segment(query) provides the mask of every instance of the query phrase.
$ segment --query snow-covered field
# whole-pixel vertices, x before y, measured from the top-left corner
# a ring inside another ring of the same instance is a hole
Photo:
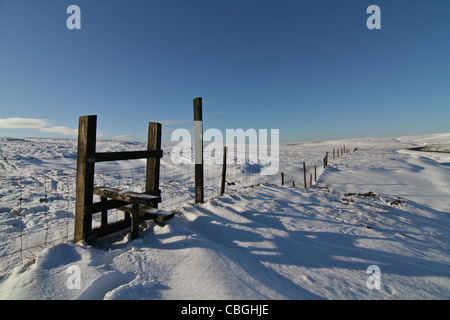
[[[433,135],[378,139],[360,139],[280,145],[280,172],[285,172],[285,186],[281,186],[279,176],[261,178],[258,174],[246,174],[253,169],[250,165],[235,166],[228,171],[227,180],[230,184],[224,197],[217,197],[221,166],[212,167],[206,171],[206,204],[193,205],[192,167],[171,166],[166,145],[161,174],[162,210],[176,210],[177,215],[164,226],[149,223],[138,239],[133,241],[126,235],[111,237],[94,247],[82,243],[72,244],[76,151],[76,141],[67,139],[22,139],[0,138],[0,299],[450,299],[450,153],[417,152],[405,149],[429,144],[444,149],[450,145],[450,133]],[[97,167],[96,183],[139,191],[143,185],[145,161],[137,160],[107,164]],[[97,151],[141,150],[146,148],[143,143],[97,141]],[[317,165],[318,180],[311,188],[303,189],[303,161],[307,163],[308,176]],[[376,276],[366,270],[374,265],[379,267],[379,288],[370,289],[367,282]],[[344,146],[352,152],[332,161],[332,150]],[[321,165],[326,151],[330,153],[329,166],[324,170]],[[257,185],[260,181],[273,183]],[[79,274],[79,289],[76,281]]]

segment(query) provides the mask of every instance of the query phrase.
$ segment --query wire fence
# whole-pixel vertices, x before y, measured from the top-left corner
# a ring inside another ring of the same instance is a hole
[[[60,243],[73,241],[76,185],[76,169],[47,172],[35,172],[31,175],[18,177],[0,176],[1,203],[0,208],[0,273],[30,260],[34,260],[43,248]],[[248,163],[227,165],[226,171],[225,194],[235,193],[260,184],[282,184],[281,172],[283,172],[284,184],[303,187],[304,174],[301,159],[295,164],[281,162],[278,175],[260,175],[261,166]],[[193,164],[174,164],[161,161],[160,172],[160,186],[162,201],[157,209],[167,212],[172,212],[195,200],[195,189],[194,180],[195,172]],[[96,168],[94,185],[111,187],[138,192],[145,190],[145,162],[131,161],[129,167],[114,164]],[[222,165],[212,164],[204,166],[204,196],[205,202],[220,195]],[[313,184],[323,170],[323,160],[317,155],[317,160],[309,162],[306,167],[308,174],[307,184]],[[123,219],[124,213],[118,210],[109,210],[108,221],[113,222]],[[93,215],[93,228],[100,226],[101,222],[100,213]],[[39,162],[41,158],[27,157],[28,161]],[[13,160],[24,160],[24,158],[16,156],[4,159]],[[76,159],[71,156],[64,156],[60,159]],[[94,202],[101,200],[94,195]],[[54,160],[58,157],[47,157]]]

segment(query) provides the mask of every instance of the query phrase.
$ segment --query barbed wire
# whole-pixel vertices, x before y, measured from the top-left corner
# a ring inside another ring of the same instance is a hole
[[[6,157],[2,155],[0,155],[0,161],[19,161],[23,160],[28,161],[45,160],[64,159],[76,159],[77,157],[76,153],[75,155],[64,155],[41,157],[28,157],[30,156],[25,157],[19,156],[20,157],[15,156],[11,157]]]

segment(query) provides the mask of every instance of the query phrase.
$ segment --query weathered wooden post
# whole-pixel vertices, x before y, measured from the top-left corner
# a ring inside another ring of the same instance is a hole
[[[317,182],[317,166],[314,166],[314,172],[315,182]]]
[[[151,158],[147,158],[146,176],[146,180],[145,193],[150,195],[161,196],[159,187],[160,167],[160,157],[155,157]],[[157,151],[161,150],[162,124],[154,122],[149,122],[148,128],[148,132],[147,151]],[[157,203],[151,205],[155,208],[159,207]]]
[[[194,98],[193,105],[194,103],[194,133],[195,137],[194,139],[195,173],[195,203],[204,203],[204,192],[203,169],[203,136],[202,113],[202,97]]]
[[[304,187],[307,188],[306,175],[306,167],[305,162],[303,162],[303,166],[304,180]]]
[[[221,188],[220,193],[221,197],[224,194],[225,190],[226,171],[227,153],[227,148],[228,147],[224,146],[223,151],[223,160],[221,184]]]
[[[91,115],[89,116],[81,116],[79,119],[78,138],[77,161],[76,188],[75,222],[74,225],[74,242],[76,243],[84,239],[85,233],[92,229],[92,213],[87,211],[87,207],[93,204],[93,192],[95,161],[88,161],[88,156],[95,153],[96,145],[96,137],[97,115]]]
[[[284,174],[285,173],[281,172],[281,185],[284,186]]]

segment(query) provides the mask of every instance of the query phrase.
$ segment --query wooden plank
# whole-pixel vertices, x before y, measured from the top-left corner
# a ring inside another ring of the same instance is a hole
[[[87,160],[87,155],[90,154],[95,153],[96,143],[96,131],[97,115],[91,115],[89,116],[81,116],[79,119],[78,140],[77,159],[76,192],[75,216],[74,231],[74,242],[76,243],[84,239],[87,232],[91,231],[92,225],[92,215],[86,211],[87,206],[91,205],[93,201],[93,195],[94,175],[95,163],[89,163]]]
[[[105,187],[95,187],[94,190],[94,194],[99,196],[121,201],[127,202],[127,203],[144,205],[149,206],[161,202],[161,198],[159,196],[149,195],[150,194],[132,192],[124,191],[118,189]]]
[[[175,214],[176,213],[167,214],[167,215],[151,212],[155,209],[152,207],[139,206],[139,216],[143,218],[143,220],[153,220],[157,222],[162,223],[173,218]],[[133,212],[132,211],[132,207],[128,206],[123,206],[116,209],[129,213]]]
[[[175,213],[172,213],[167,215],[163,215],[155,214],[150,212],[146,212],[144,216],[144,219],[147,220],[152,220],[158,223],[163,223],[175,217]]]
[[[135,159],[154,158],[162,158],[162,150],[145,150],[143,151],[136,151],[114,152],[106,152],[89,154],[87,158],[89,162],[105,162],[110,161],[131,160]]]

